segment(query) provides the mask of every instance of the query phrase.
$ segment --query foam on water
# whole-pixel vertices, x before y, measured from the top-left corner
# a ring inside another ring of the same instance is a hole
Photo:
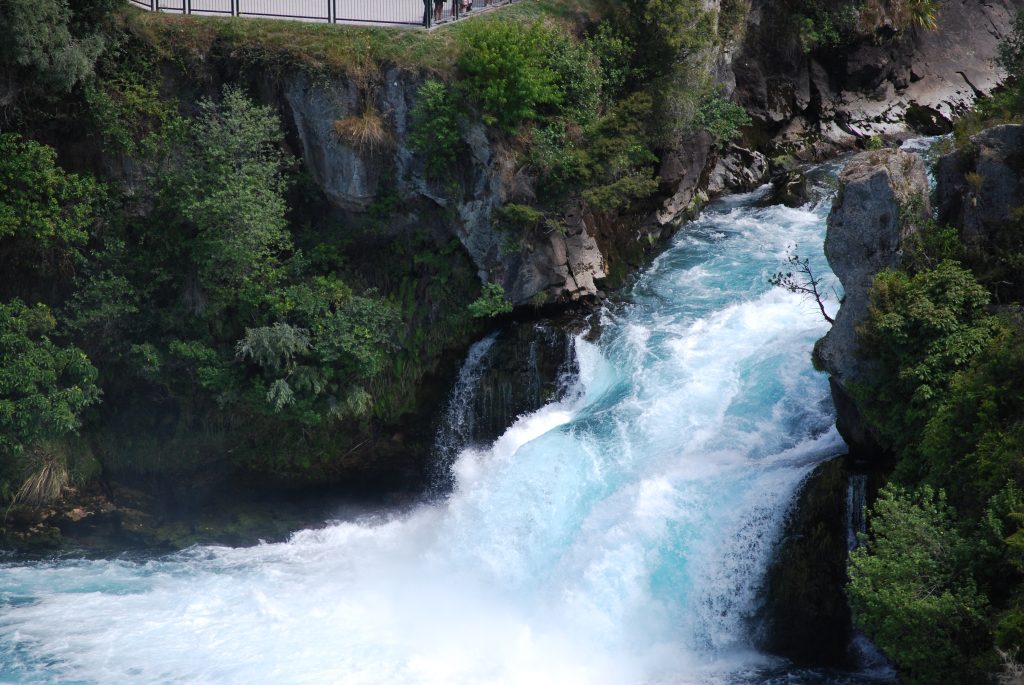
[[[748,623],[756,608],[759,585],[794,492],[814,464],[843,450],[833,425],[826,379],[810,369],[810,346],[827,328],[814,304],[767,286],[768,275],[782,267],[788,247],[797,243],[817,272],[828,273],[821,253],[825,209],[752,208],[753,196],[718,204],[692,225],[641,275],[628,300],[605,311],[600,343],[576,342],[580,375],[567,398],[520,419],[489,449],[464,448],[452,466],[456,488],[448,498],[399,516],[339,523],[297,533],[288,542],[238,549],[207,546],[144,562],[113,560],[0,565],[0,681],[19,683],[263,683],[593,685],[733,683],[767,662],[752,649]]]

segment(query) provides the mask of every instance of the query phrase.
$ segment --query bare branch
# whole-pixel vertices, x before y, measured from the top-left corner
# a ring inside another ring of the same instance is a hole
[[[772,286],[783,288],[790,292],[797,293],[815,301],[819,308],[824,319],[830,324],[834,323],[834,319],[828,315],[824,306],[824,300],[828,297],[819,291],[819,285],[822,279],[815,276],[809,264],[809,258],[802,258],[792,249],[787,250],[787,261],[796,271],[778,272],[769,277],[769,282]]]

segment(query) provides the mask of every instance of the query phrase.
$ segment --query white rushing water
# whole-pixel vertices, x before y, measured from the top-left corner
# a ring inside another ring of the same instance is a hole
[[[462,450],[453,464],[455,488],[450,497],[392,518],[343,522],[297,533],[288,542],[245,548],[205,546],[152,560],[70,560],[0,564],[0,683],[468,685],[609,685],[794,682],[762,675],[775,667],[751,647],[748,620],[756,609],[759,584],[796,488],[813,465],[844,450],[834,428],[826,378],[810,367],[811,347],[828,328],[814,304],[766,284],[796,243],[818,273],[829,273],[821,251],[826,209],[755,208],[753,195],[715,204],[644,271],[624,302],[607,308],[598,343],[576,341],[580,375],[565,399],[519,419],[491,448]]]

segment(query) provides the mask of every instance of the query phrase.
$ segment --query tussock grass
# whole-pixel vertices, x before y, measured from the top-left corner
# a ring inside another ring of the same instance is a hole
[[[367,106],[365,110],[361,115],[351,116],[336,120],[333,125],[334,134],[340,141],[365,152],[372,152],[391,148],[393,141],[390,127],[373,104]]]
[[[14,502],[35,506],[42,506],[53,502],[59,499],[70,481],[70,477],[67,465],[64,459],[47,450],[45,445],[37,448],[32,448],[31,456],[34,464],[30,473],[24,481],[14,497]]]

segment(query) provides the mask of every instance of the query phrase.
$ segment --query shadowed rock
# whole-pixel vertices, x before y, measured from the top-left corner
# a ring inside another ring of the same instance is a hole
[[[919,156],[902,151],[883,150],[859,154],[849,162],[839,177],[840,189],[829,216],[825,250],[830,266],[843,285],[844,297],[833,327],[814,349],[818,360],[831,376],[830,380],[837,411],[837,427],[854,453],[875,454],[878,450],[877,442],[863,423],[855,404],[849,396],[850,383],[870,377],[873,369],[858,356],[857,329],[867,316],[870,290],[874,276],[884,269],[897,267],[902,262],[904,241],[915,231],[916,219],[929,218],[928,182],[924,163]]]

